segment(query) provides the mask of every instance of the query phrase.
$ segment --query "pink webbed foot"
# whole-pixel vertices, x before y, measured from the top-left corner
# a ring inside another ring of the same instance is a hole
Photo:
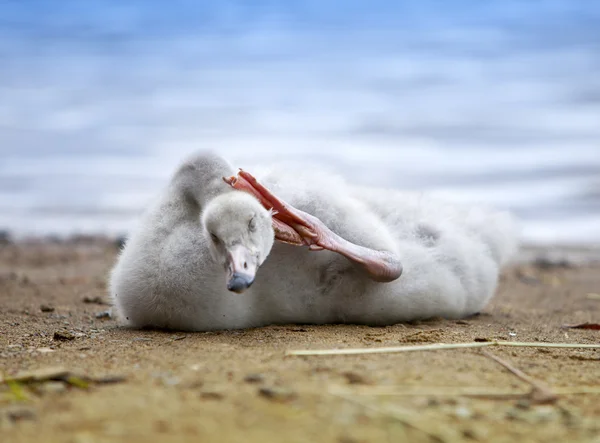
[[[322,221],[312,215],[293,207],[277,197],[246,171],[240,170],[237,177],[223,178],[226,182],[236,189],[248,192],[256,197],[266,209],[273,211],[273,225],[276,240],[295,245],[307,245],[312,251],[329,250],[341,254],[362,267],[373,280],[381,282],[388,282],[397,279],[402,274],[402,266],[397,257],[387,251],[378,251],[351,243],[330,230]]]

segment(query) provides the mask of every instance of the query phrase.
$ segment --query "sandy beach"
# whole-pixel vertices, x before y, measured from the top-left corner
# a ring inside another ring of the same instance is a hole
[[[106,279],[118,250],[115,241],[83,238],[68,241],[36,241],[0,244],[0,369],[6,379],[30,370],[29,378],[0,385],[0,428],[3,442],[147,442],[151,441],[238,442],[326,442],[343,443],[403,441],[420,442],[489,441],[600,442],[600,349],[496,347],[357,355],[290,356],[286,351],[304,349],[371,348],[422,344],[501,341],[600,344],[600,330],[564,328],[564,324],[600,323],[600,254],[597,249],[531,248],[524,251],[521,261],[504,271],[496,297],[478,317],[457,321],[437,320],[379,328],[348,325],[285,325],[247,330],[204,333],[126,330],[107,314]],[[558,400],[541,404],[528,394],[532,386],[506,370],[490,356],[499,357],[558,395]]]

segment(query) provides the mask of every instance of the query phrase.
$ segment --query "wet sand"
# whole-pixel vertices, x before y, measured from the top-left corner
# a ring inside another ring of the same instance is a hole
[[[561,395],[556,403],[534,404],[528,396],[506,398],[495,395],[499,390],[522,394],[531,388],[484,354],[480,348],[402,353],[337,356],[285,356],[287,350],[391,346],[495,340],[600,344],[600,330],[564,329],[562,325],[600,321],[600,264],[598,251],[574,248],[560,259],[561,250],[529,249],[522,262],[504,271],[497,295],[480,316],[460,321],[436,320],[380,328],[348,325],[319,326],[301,325],[277,326],[240,331],[193,333],[127,330],[105,315],[106,277],[118,251],[114,243],[96,238],[64,242],[43,241],[0,245],[0,367],[4,375],[59,366],[81,377],[122,376],[113,383],[92,384],[85,389],[78,381],[0,384],[0,429],[3,442],[147,442],[151,441],[238,442],[341,442],[522,441],[600,441],[600,394]],[[563,349],[490,347],[486,350],[508,362],[554,390],[600,388],[600,349]],[[490,395],[483,398],[458,395],[462,388],[480,388]],[[531,264],[533,257],[551,257]]]

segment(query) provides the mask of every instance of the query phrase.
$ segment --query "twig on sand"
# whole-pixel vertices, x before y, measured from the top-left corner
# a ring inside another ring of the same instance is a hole
[[[531,400],[535,403],[543,404],[544,403],[553,403],[558,400],[558,396],[546,385],[534,379],[523,372],[506,361],[486,350],[481,350],[482,354],[501,365],[511,373],[523,381],[529,384],[533,389],[530,394]]]
[[[84,389],[88,388],[92,384],[106,384],[119,383],[126,380],[125,376],[116,375],[112,375],[101,377],[93,377],[85,375],[79,375],[63,367],[50,367],[23,371],[9,376],[0,374],[0,385],[14,383],[26,384],[31,383],[42,383],[52,381],[59,381]]]
[[[562,328],[567,329],[581,329],[596,330],[600,330],[600,323],[596,323],[584,322],[586,323],[574,324],[568,324],[562,325]]]
[[[491,341],[487,342],[478,342],[456,343],[447,344],[443,343],[435,344],[388,347],[335,349],[313,350],[294,350],[286,351],[286,355],[291,356],[341,355],[348,355],[405,352],[417,351],[440,350],[467,348],[477,348],[495,346],[526,347],[545,348],[575,348],[600,349],[600,344],[557,343],[533,342],[518,342],[496,341]]]
[[[416,424],[411,414],[398,408],[391,409],[389,408],[384,408],[368,403],[359,400],[351,396],[338,392],[330,391],[331,394],[346,401],[381,414],[397,421],[405,426],[418,431],[429,437],[434,441],[441,443],[448,441],[445,437],[421,426]]]

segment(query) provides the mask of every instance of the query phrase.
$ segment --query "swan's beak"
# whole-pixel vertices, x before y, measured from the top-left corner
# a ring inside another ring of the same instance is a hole
[[[251,286],[254,280],[257,268],[256,257],[245,247],[241,245],[235,245],[228,251],[227,260],[227,267],[228,271],[227,280],[227,289],[233,292],[242,293]]]

